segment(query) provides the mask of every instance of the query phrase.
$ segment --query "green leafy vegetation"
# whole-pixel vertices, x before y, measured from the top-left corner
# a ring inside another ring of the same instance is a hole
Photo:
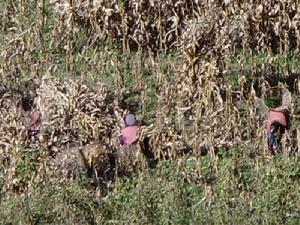
[[[270,108],[275,108],[281,105],[281,99],[275,96],[272,96],[268,98],[265,100],[266,105]]]
[[[176,162],[168,161],[163,161],[154,169],[148,169],[141,174],[137,174],[127,178],[118,178],[116,182],[110,186],[106,197],[102,198],[80,184],[80,180],[62,182],[56,179],[51,179],[45,183],[40,183],[31,188],[29,195],[25,197],[12,194],[1,197],[1,205],[0,216],[2,224],[87,224],[207,224],[230,224],[239,222],[249,224],[257,223],[264,224],[297,224],[299,220],[299,179],[300,173],[299,166],[300,160],[296,157],[287,158],[279,157],[268,159],[261,158],[254,160],[248,160],[242,155],[230,155],[220,159],[216,162],[205,156],[196,162],[191,156],[184,159],[180,171]]]

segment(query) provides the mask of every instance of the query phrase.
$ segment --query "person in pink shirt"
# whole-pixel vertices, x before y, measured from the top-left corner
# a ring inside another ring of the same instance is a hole
[[[289,126],[289,113],[287,108],[285,107],[279,107],[272,109],[269,111],[268,118],[267,129],[268,141],[268,145],[271,152],[274,153],[274,151],[277,147],[282,135]],[[277,140],[275,136],[275,135],[279,130],[279,134]]]
[[[137,141],[138,137],[139,126],[137,125],[136,120],[133,114],[127,114],[125,117],[125,128],[122,130],[120,138],[120,143],[123,145],[129,145],[133,144]]]
[[[31,117],[31,122],[32,120],[31,127],[29,129],[29,136],[34,137],[36,138],[38,133],[39,133],[41,124],[41,113],[39,111],[35,111],[30,115]]]

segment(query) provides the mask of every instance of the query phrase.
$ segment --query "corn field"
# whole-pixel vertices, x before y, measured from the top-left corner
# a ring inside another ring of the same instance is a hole
[[[0,190],[1,207],[0,220],[3,224],[209,224],[217,223],[228,224],[240,222],[266,224],[299,222],[300,201],[299,197],[299,162],[300,132],[299,123],[300,103],[299,99],[300,87],[300,2],[280,0],[250,1],[226,0],[164,0],[125,0],[2,0],[0,4]],[[291,128],[282,136],[281,153],[271,157],[266,140],[266,123],[268,110],[276,105],[286,105],[291,113]],[[122,119],[128,111],[135,114],[141,126],[138,144],[129,150],[119,145],[118,136],[124,124]],[[37,110],[42,114],[42,126],[37,136],[30,135],[31,113]],[[276,200],[269,197],[273,185],[277,185],[279,191]],[[137,201],[151,201],[144,206],[134,202],[136,194],[142,198]],[[17,217],[13,218],[14,210],[25,210]],[[44,208],[39,200],[49,202],[49,208]],[[127,156],[128,151],[134,151],[133,159]],[[181,198],[190,199],[188,204],[182,203]],[[169,209],[168,204],[174,205],[174,211]],[[104,211],[98,212],[97,207],[103,207]],[[199,206],[203,212],[192,208]],[[68,199],[61,202],[52,199]],[[273,206],[264,205],[267,200]],[[188,213],[189,204],[194,205]],[[160,197],[161,189],[166,193]],[[172,214],[179,211],[179,217]],[[190,188],[187,192],[186,182]],[[41,185],[52,187],[48,189]]]

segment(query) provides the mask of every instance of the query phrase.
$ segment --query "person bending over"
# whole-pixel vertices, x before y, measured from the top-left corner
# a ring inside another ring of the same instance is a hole
[[[287,108],[281,106],[270,110],[268,114],[267,132],[268,140],[268,147],[272,154],[274,154],[277,149],[280,142],[282,136],[288,128],[289,126],[289,112]],[[277,134],[279,136],[276,138]]]
[[[138,137],[139,126],[137,125],[135,117],[133,114],[127,114],[125,117],[125,126],[123,129],[119,138],[122,145],[129,145],[133,144],[137,141]]]

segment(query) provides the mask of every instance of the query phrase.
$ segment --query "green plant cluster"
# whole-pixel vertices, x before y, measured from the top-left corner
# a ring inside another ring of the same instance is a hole
[[[230,153],[219,154],[219,159],[211,159],[208,155],[197,160],[188,156],[183,160],[180,166],[174,161],[161,161],[155,169],[149,169],[139,174],[133,174],[129,177],[119,178],[113,183],[107,186],[105,193],[97,194],[87,187],[88,179],[83,174],[74,180],[68,181],[63,181],[50,177],[43,182],[34,184],[29,193],[22,195],[1,192],[0,217],[1,224],[298,224],[300,220],[300,190],[299,186],[300,176],[300,162],[298,157],[287,158],[280,156],[268,159],[262,157],[251,159],[235,150]],[[23,167],[28,167],[24,163]]]

